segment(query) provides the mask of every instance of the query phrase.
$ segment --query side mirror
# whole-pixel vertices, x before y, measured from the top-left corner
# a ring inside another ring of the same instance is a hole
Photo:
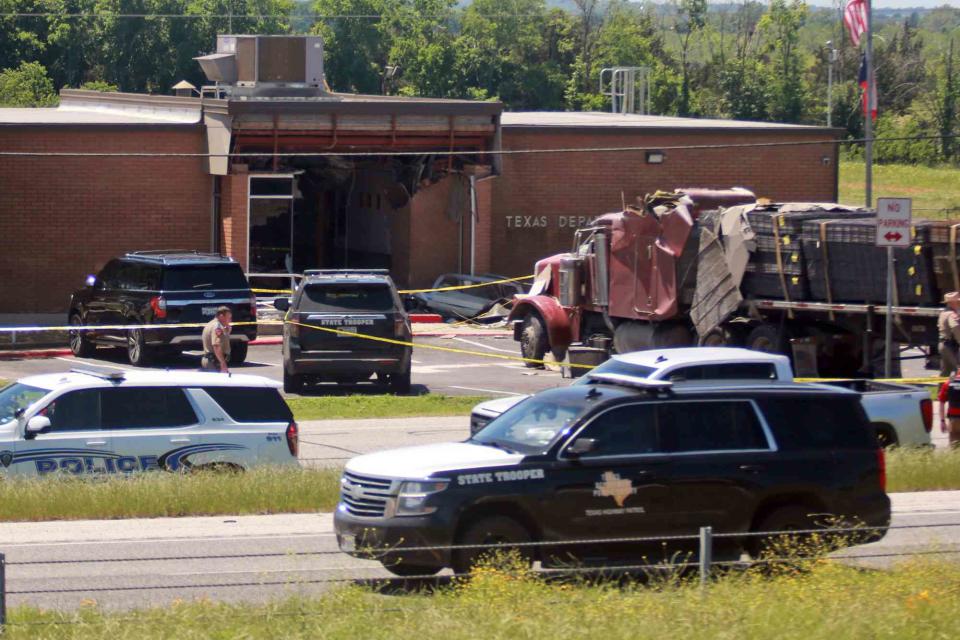
[[[31,439],[35,438],[37,434],[41,433],[51,426],[51,420],[46,416],[39,415],[30,418],[25,427],[25,439]]]
[[[284,311],[288,311],[290,307],[290,298],[277,298],[274,302],[274,306],[277,310]]]
[[[578,457],[594,451],[597,445],[597,440],[592,438],[578,438],[566,449],[566,453],[571,457]]]
[[[86,276],[85,282],[86,286],[91,287],[92,287],[96,284],[97,280],[96,276],[94,274],[90,274]]]

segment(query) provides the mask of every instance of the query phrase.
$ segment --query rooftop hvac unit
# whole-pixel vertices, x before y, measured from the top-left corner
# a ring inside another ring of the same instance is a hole
[[[323,42],[321,36],[219,35],[216,53],[196,58],[208,79],[214,82],[235,87],[230,93],[250,95],[278,95],[277,90],[292,89],[298,94],[305,89],[318,93],[324,89],[323,55]]]

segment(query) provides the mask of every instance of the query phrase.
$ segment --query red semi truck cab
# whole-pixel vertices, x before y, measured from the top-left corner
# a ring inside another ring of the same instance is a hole
[[[681,309],[692,294],[699,235],[695,232],[697,219],[702,211],[752,202],[757,198],[745,188],[728,190],[680,189],[672,193],[658,193],[645,197],[643,205],[599,216],[575,233],[573,251],[554,255],[536,262],[535,275],[549,269],[549,280],[543,290],[518,300],[509,318],[523,354],[534,367],[548,351],[561,360],[570,344],[593,338],[601,341],[628,340],[632,343],[665,346],[689,344],[693,338]]]

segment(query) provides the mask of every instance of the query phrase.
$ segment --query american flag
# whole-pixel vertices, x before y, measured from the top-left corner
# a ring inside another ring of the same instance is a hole
[[[854,46],[859,46],[861,35],[867,30],[867,0],[847,0],[844,11],[843,20],[849,32],[851,40]]]

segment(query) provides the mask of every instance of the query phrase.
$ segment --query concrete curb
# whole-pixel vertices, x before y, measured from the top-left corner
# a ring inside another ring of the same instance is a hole
[[[47,358],[73,355],[70,349],[33,349],[31,350],[10,351],[4,350],[0,350],[0,360],[26,359],[33,358]]]

